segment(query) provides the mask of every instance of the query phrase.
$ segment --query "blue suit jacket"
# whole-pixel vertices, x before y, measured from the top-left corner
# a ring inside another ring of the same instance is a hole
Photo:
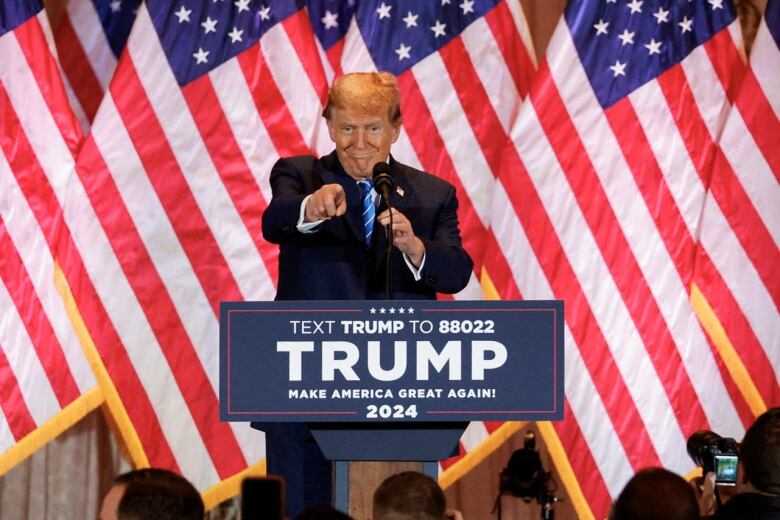
[[[362,208],[355,180],[347,175],[334,152],[319,159],[311,156],[300,156],[279,160],[273,168],[270,179],[273,197],[263,216],[263,232],[265,239],[280,246],[277,300],[386,299],[385,284],[386,261],[385,252],[387,241],[383,228],[375,228],[373,244],[368,248],[363,240]],[[461,244],[457,215],[457,200],[454,187],[445,181],[390,159],[390,168],[396,187],[391,192],[391,204],[409,219],[415,233],[425,244],[425,260],[421,281],[415,281],[399,250],[395,249],[392,255],[393,299],[434,299],[436,292],[453,293],[465,288],[474,265]],[[297,229],[301,202],[324,184],[338,183],[344,187],[348,208],[346,214],[322,223],[314,234],[302,234]],[[385,209],[383,202],[376,214]]]

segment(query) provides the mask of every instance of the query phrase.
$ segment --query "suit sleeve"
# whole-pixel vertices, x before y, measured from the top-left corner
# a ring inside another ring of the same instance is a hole
[[[299,218],[301,205],[305,197],[314,191],[305,181],[305,173],[297,162],[301,162],[293,159],[281,159],[273,166],[270,177],[270,183],[272,190],[272,199],[262,216],[262,223],[263,237],[269,242],[277,244],[297,238],[300,234],[297,229],[297,223]],[[305,160],[309,158],[299,158]],[[312,156],[311,161],[315,160]]]
[[[432,239],[421,238],[426,248],[422,280],[438,292],[445,293],[455,293],[465,288],[470,278],[473,267],[473,261],[465,250],[462,245],[458,223],[457,211],[458,205],[454,187],[449,186],[440,210],[437,214]]]

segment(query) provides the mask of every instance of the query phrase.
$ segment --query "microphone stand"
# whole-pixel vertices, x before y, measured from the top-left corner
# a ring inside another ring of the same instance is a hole
[[[392,300],[392,260],[393,238],[393,212],[389,196],[389,190],[383,188],[382,193],[382,197],[388,209],[390,218],[389,222],[385,227],[387,236],[386,251],[386,300]]]

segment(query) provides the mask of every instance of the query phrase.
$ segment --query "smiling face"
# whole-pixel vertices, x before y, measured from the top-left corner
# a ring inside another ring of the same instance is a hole
[[[391,145],[398,139],[400,131],[400,125],[393,125],[388,116],[389,110],[386,106],[375,112],[367,112],[350,108],[339,108],[333,107],[328,120],[329,135],[335,144],[339,160],[347,173],[355,179],[371,178],[373,166],[379,162],[386,161],[390,152]]]

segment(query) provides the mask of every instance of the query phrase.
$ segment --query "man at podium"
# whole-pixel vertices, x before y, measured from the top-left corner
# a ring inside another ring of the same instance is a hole
[[[324,157],[302,156],[280,159],[273,167],[270,179],[273,197],[263,216],[263,233],[266,240],[280,245],[277,300],[435,299],[437,292],[456,293],[466,286],[473,268],[472,260],[462,246],[458,224],[456,191],[450,183],[396,161],[390,154],[391,145],[398,139],[401,129],[400,93],[394,76],[388,72],[347,74],[333,82],[323,114],[336,150]],[[305,425],[301,423],[254,424],[266,432],[268,473],[283,475],[287,483],[288,516],[292,517],[308,506],[331,502],[331,463],[325,459]],[[392,220],[392,240],[386,235]]]

